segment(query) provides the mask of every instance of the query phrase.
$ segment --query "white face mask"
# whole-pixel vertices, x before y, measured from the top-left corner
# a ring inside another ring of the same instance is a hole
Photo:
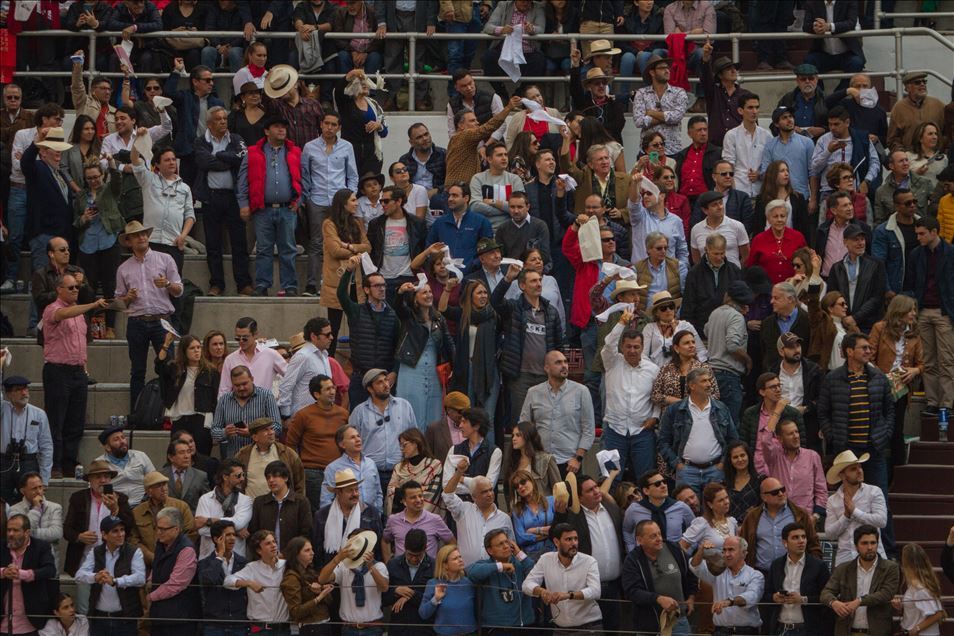
[[[868,109],[873,108],[878,104],[878,94],[875,88],[869,88],[860,90],[859,102],[861,106]]]

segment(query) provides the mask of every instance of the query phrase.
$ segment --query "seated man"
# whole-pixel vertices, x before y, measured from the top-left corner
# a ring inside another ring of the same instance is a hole
[[[811,34],[828,36],[823,39],[812,39],[812,49],[805,58],[804,63],[814,65],[822,74],[837,70],[849,73],[858,73],[864,69],[865,61],[861,38],[851,37],[841,38],[834,35],[855,30],[858,14],[858,2],[834,2],[830,4],[821,0],[808,0],[804,4],[803,32]],[[842,79],[837,90],[841,90],[848,85],[848,79]],[[828,13],[830,7],[832,12]]]

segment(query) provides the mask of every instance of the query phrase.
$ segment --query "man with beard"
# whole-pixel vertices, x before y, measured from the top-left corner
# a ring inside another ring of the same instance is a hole
[[[251,519],[253,500],[242,492],[245,482],[245,470],[243,464],[233,459],[223,461],[215,478],[215,488],[200,497],[196,508],[195,523],[200,537],[199,558],[203,559],[213,552],[219,552],[219,545],[214,529],[217,524],[227,523],[234,530],[234,539],[228,547],[229,552],[233,551],[240,556],[245,557],[245,540],[249,537],[248,525]]]
[[[357,478],[351,469],[346,468],[334,474],[334,482],[331,489],[335,496],[330,502],[319,509],[314,518],[312,540],[315,551],[317,564],[324,565],[331,560],[346,543],[350,532],[359,528],[373,530],[379,537],[383,532],[380,510],[369,503],[362,502],[360,486],[362,480]],[[380,556],[380,542],[375,549],[376,555]],[[348,431],[357,432],[353,428],[347,427]]]
[[[22,496],[20,502],[10,507],[8,515],[22,514],[28,517],[31,527],[31,536],[48,542],[52,547],[56,564],[59,572],[59,541],[63,536],[63,509],[60,504],[45,497],[46,487],[38,473],[28,471],[19,478],[19,492]]]
[[[772,162],[779,160],[784,161],[788,167],[791,187],[803,196],[808,203],[807,211],[810,216],[818,211],[817,195],[819,175],[810,177],[810,169],[814,148],[811,138],[797,132],[796,119],[797,111],[789,107],[779,106],[772,113],[772,127],[777,136],[769,140],[763,149],[759,171],[763,176]],[[798,214],[794,208],[790,217],[790,226],[809,237],[808,217]],[[760,219],[755,219],[750,230],[758,233],[764,229]]]
[[[0,495],[7,503],[16,503],[20,498],[15,489],[18,482],[32,471],[40,474],[43,483],[49,483],[53,458],[53,446],[48,419],[44,410],[29,404],[29,380],[21,376],[11,376],[3,380],[4,398],[0,404],[0,452],[4,453],[0,459],[0,473],[3,477]]]
[[[818,364],[802,357],[801,339],[796,334],[789,332],[780,336],[777,342],[777,348],[780,360],[769,370],[778,375],[781,386],[781,397],[790,406],[801,413],[806,433],[803,445],[817,451],[821,450],[817,417],[817,403],[822,376]]]
[[[836,615],[835,636],[846,636],[853,633],[889,634],[892,630],[892,615],[891,600],[899,589],[900,578],[899,565],[878,555],[879,531],[871,525],[864,525],[855,529],[853,536],[855,548],[858,554],[857,558],[837,566],[821,594],[821,603],[830,607]]]
[[[837,543],[837,551],[833,562],[836,566],[846,563],[858,555],[853,541],[854,531],[863,525],[879,529],[884,528],[889,520],[885,496],[879,488],[864,481],[865,473],[862,464],[870,459],[867,453],[858,458],[850,451],[845,451],[836,457],[832,466],[827,473],[826,478],[829,483],[837,483],[839,479],[842,485],[829,497],[826,507],[825,532],[827,539]],[[887,558],[883,544],[879,539],[878,546],[880,554]]]
[[[566,634],[583,634],[590,631],[602,631],[602,615],[597,601],[600,597],[601,586],[597,559],[578,551],[579,538],[576,530],[568,524],[560,523],[551,528],[550,534],[557,552],[547,552],[541,556],[523,583],[522,590],[526,594],[541,598],[545,604],[553,606],[554,623]]]
[[[627,507],[622,526],[624,543],[627,554],[637,546],[635,530],[641,522],[653,520],[661,531],[663,540],[676,544],[697,515],[689,505],[670,496],[666,480],[658,470],[652,470],[640,475],[638,485],[643,498]],[[695,493],[688,487],[689,492]]]
[[[31,526],[28,517],[16,513],[6,522],[5,549],[0,550],[0,596],[3,600],[3,628],[6,633],[33,634],[45,624],[47,615],[52,614],[59,587],[57,579],[57,573],[51,548],[47,542],[30,537]]]
[[[122,426],[113,426],[104,430],[99,434],[98,439],[104,449],[104,453],[95,459],[99,461],[105,461],[118,475],[112,479],[113,488],[118,492],[125,494],[131,502],[137,503],[142,501],[144,497],[143,479],[145,475],[156,470],[151,460],[145,452],[129,448],[129,443]]]

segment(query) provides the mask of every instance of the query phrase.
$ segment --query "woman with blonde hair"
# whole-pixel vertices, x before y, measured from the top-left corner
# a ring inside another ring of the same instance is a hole
[[[476,598],[474,585],[465,575],[465,563],[456,544],[442,546],[438,552],[435,564],[434,578],[427,582],[419,612],[420,617],[424,620],[434,619],[433,629],[435,633],[444,636],[456,636],[475,633],[477,629],[475,616]]]
[[[810,282],[807,300],[812,337],[809,346],[808,357],[817,363],[823,373],[845,364],[841,349],[841,342],[847,333],[855,333],[860,331],[852,316],[848,316],[848,303],[841,292],[832,291],[821,296],[822,282],[819,273],[821,269],[821,258],[814,250],[811,257],[813,272]]]
[[[522,550],[535,559],[539,554],[554,549],[553,543],[548,539],[549,530],[554,516],[553,497],[544,495],[540,490],[534,477],[527,470],[518,470],[510,476],[509,483],[513,495],[510,503],[511,513],[517,544]]]
[[[896,295],[889,304],[884,319],[874,324],[868,337],[872,350],[871,362],[887,375],[895,398],[895,420],[891,446],[892,467],[903,464],[905,455],[904,438],[904,423],[909,391],[913,389],[914,380],[923,374],[924,367],[923,352],[917,322],[918,307],[916,299],[905,295]]]
[[[384,503],[386,516],[404,509],[403,501],[396,500],[396,494],[407,481],[414,481],[421,485],[425,502],[424,509],[441,515],[442,509],[441,491],[442,487],[441,479],[442,461],[434,456],[422,433],[416,428],[410,428],[400,433],[398,439],[403,459],[394,467],[390,481],[386,488]]]
[[[901,625],[903,633],[913,636],[938,636],[940,632],[940,623],[948,616],[941,603],[942,592],[941,586],[929,557],[921,546],[915,543],[904,545],[901,555],[901,570],[903,575],[905,591],[902,595],[895,596],[891,603],[894,609],[902,612]]]

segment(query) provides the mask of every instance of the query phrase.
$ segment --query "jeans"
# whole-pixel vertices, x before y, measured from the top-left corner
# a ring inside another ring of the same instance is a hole
[[[741,380],[740,376],[732,372],[719,370],[714,370],[714,376],[717,382],[720,394],[720,401],[724,403],[729,410],[737,430],[740,424],[740,418],[743,396]]]
[[[520,413],[528,391],[530,387],[546,381],[548,377],[544,374],[536,374],[521,372],[518,378],[508,381],[507,384],[510,400],[510,423],[512,427],[519,421]]]
[[[159,321],[142,321],[130,316],[127,322],[126,335],[131,366],[130,373],[130,410],[134,410],[137,399],[144,386],[148,351],[150,344],[157,355],[161,349],[166,333]]]
[[[381,69],[383,65],[382,55],[376,51],[371,51],[367,53],[363,69],[367,75],[372,75]],[[339,73],[346,74],[355,68],[352,57],[351,51],[339,51],[337,59]]]
[[[849,50],[837,55],[832,55],[822,51],[812,51],[807,54],[803,63],[815,65],[822,74],[838,70],[848,73],[859,73],[864,69],[865,63],[865,59]],[[849,78],[843,78],[835,89],[836,91],[845,89],[849,83]],[[823,81],[819,80],[819,86],[823,85]]]
[[[703,487],[707,484],[715,482],[720,483],[724,480],[724,472],[715,466],[704,469],[700,469],[686,464],[682,468],[676,472],[675,479],[676,483],[684,483],[693,488],[697,495],[701,501]]]
[[[325,469],[311,468],[304,468],[305,484],[305,492],[313,510],[318,510],[320,507],[320,497],[323,485]]]
[[[475,54],[477,41],[472,39],[451,39],[447,41],[447,73],[452,76],[455,71],[464,68],[469,69],[472,59]],[[480,33],[482,29],[478,4],[474,4],[470,21],[466,23],[452,21],[444,24],[447,33],[461,34],[466,33]],[[453,81],[448,81],[448,98],[458,95]]]
[[[253,217],[256,240],[255,287],[267,290],[273,285],[273,271],[272,258],[274,247],[278,245],[279,261],[279,272],[281,287],[285,290],[298,287],[297,273],[295,267],[295,259],[297,255],[295,240],[297,214],[288,207],[276,208],[267,207],[254,213]]]
[[[85,426],[88,395],[87,375],[82,366],[50,363],[44,363],[42,374],[44,389],[44,408],[48,418],[53,445],[53,469],[63,469],[64,474],[69,474],[78,463],[79,448]]]
[[[250,285],[248,249],[246,241],[245,223],[240,219],[238,204],[233,190],[211,190],[209,201],[203,205],[202,210],[207,252],[207,262],[210,274],[210,286],[225,290],[225,279],[223,263],[223,232],[228,231],[232,260],[232,274],[238,291]]]
[[[19,260],[20,250],[24,240],[27,212],[27,191],[22,188],[15,187],[11,184],[5,220],[9,233],[7,240],[9,248],[13,257],[7,267],[7,279],[15,281],[18,276],[20,264]]]
[[[309,233],[307,285],[313,287],[317,287],[322,277],[323,253],[323,245],[322,224],[327,216],[330,206],[320,206],[308,200],[306,206]]]
[[[794,4],[793,0],[775,0],[771,2],[761,2],[751,3],[748,18],[752,31],[759,33],[768,33],[785,32],[792,23]],[[756,49],[759,60],[772,64],[776,64],[787,59],[786,48],[786,40],[774,38],[767,38],[756,41]]]
[[[628,468],[637,480],[645,472],[654,469],[656,462],[656,444],[655,433],[651,430],[647,430],[635,435],[621,435],[608,425],[604,423],[602,430],[602,445],[604,450],[618,450],[620,455],[619,472],[616,482],[622,479]]]
[[[138,632],[138,619],[121,617],[116,618],[100,617],[94,615],[89,617],[90,636],[135,636]]]
[[[657,49],[648,49],[635,53],[627,51],[622,54],[620,60],[620,75],[623,77],[638,76],[642,76],[650,58],[655,54],[665,58],[668,54],[666,48],[659,48]],[[631,91],[631,82],[621,82],[619,91],[617,95],[628,99]]]
[[[210,46],[205,46],[201,52],[201,63],[209,68],[214,70],[223,66],[220,62],[221,57],[216,47]],[[227,67],[233,73],[238,71],[243,65],[243,59],[244,51],[242,47],[231,46],[226,56]]]
[[[858,446],[848,446],[848,449],[853,451],[859,457],[864,453],[871,455],[868,461],[863,464],[865,482],[881,489],[886,503],[889,499],[888,464],[884,454],[874,448]],[[893,528],[893,516],[889,508],[887,514],[887,523],[881,530],[881,542],[889,558],[897,553],[897,547],[895,543]]]

